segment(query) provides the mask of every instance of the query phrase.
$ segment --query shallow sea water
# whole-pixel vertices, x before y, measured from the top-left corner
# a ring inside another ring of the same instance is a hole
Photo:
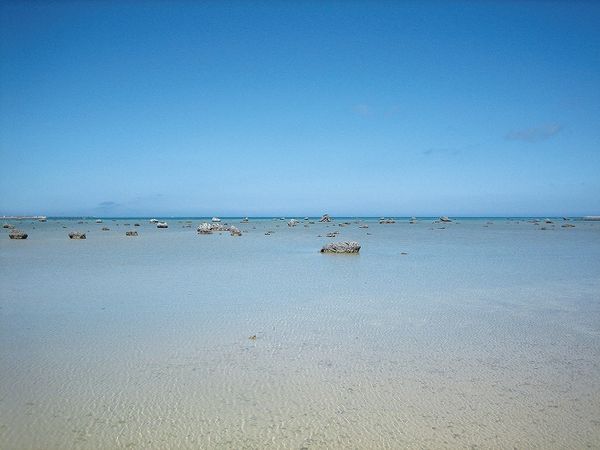
[[[246,232],[240,237],[196,234],[200,219],[167,219],[170,228],[160,231],[146,219],[88,220],[49,219],[47,223],[12,221],[30,234],[26,241],[9,240],[5,228],[0,235],[0,449],[235,448],[600,448],[600,223],[575,221],[576,228],[563,228],[561,219],[550,225],[496,218],[492,219],[460,219],[450,224],[433,224],[431,219],[380,225],[376,219],[338,219],[332,223],[289,228],[284,220],[223,219]],[[336,240],[358,240],[363,246],[359,255],[320,255],[321,245]],[[86,241],[68,240],[68,231],[88,231]],[[139,230],[139,237],[125,237],[125,230]],[[326,232],[340,231],[337,239],[325,238]],[[370,227],[362,230],[355,221]]]

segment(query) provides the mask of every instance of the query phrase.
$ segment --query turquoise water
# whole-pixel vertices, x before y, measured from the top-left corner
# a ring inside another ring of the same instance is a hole
[[[159,230],[146,219],[111,220],[49,219],[47,223],[11,221],[30,235],[26,241],[9,240],[5,228],[0,236],[0,448],[275,448],[498,447],[579,448],[600,446],[600,222],[572,221],[574,228],[562,228],[563,220],[535,225],[526,219],[460,219],[447,225],[420,218],[416,225],[399,218],[395,224],[379,224],[377,219],[339,219],[329,224],[304,222],[291,229],[286,221],[267,219],[222,219],[245,231],[242,237],[196,234],[200,219],[165,218],[170,228]],[[357,240],[363,245],[359,255],[320,255],[321,245],[336,240]],[[69,241],[67,233],[75,230],[88,232],[86,241]],[[136,229],[139,237],[125,237],[125,231]],[[324,236],[333,230],[341,232],[335,240]]]

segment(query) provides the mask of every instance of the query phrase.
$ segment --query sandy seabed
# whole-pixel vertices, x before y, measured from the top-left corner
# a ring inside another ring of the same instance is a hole
[[[600,448],[600,223],[574,221],[575,228],[562,228],[563,222],[536,225],[524,219],[464,219],[437,225],[430,219],[382,224],[373,219],[347,219],[288,227],[285,221],[224,219],[244,232],[240,238],[224,234],[197,235],[198,219],[168,219],[169,229],[158,229],[146,219],[90,220],[49,219],[47,223],[13,222],[30,235],[26,241],[9,240],[5,229],[0,237],[0,449],[239,448]],[[363,245],[359,255],[320,255],[321,245],[336,240],[357,240]],[[86,231],[86,241],[68,240],[68,231]],[[125,237],[125,230],[138,230],[138,237]],[[333,240],[324,236],[333,230],[341,233]]]

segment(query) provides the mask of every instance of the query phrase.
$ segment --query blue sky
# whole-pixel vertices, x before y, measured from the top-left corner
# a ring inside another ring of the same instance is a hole
[[[592,2],[416,2],[368,1],[228,2],[4,2],[0,5],[0,214],[93,215],[314,215],[324,212],[339,215],[571,215],[600,213],[600,4]]]

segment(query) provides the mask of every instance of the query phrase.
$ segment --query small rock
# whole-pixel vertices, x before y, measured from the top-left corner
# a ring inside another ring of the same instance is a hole
[[[138,236],[138,232],[136,231],[126,231],[126,236]]]
[[[320,222],[331,222],[331,219],[329,215],[328,214],[324,214],[319,221]]]
[[[446,216],[441,216],[439,219],[439,221],[444,222],[451,222],[453,221]]]
[[[168,228],[168,224],[165,222],[158,222],[157,224],[157,228],[164,229]]]
[[[242,234],[240,230],[234,226],[230,226],[229,230],[232,237],[233,236],[241,236]]]
[[[102,230],[103,231],[107,231],[111,230],[107,227],[102,227],[101,231]]]
[[[81,232],[72,232],[68,235],[70,239],[78,240],[82,240],[86,239],[86,234]]]

